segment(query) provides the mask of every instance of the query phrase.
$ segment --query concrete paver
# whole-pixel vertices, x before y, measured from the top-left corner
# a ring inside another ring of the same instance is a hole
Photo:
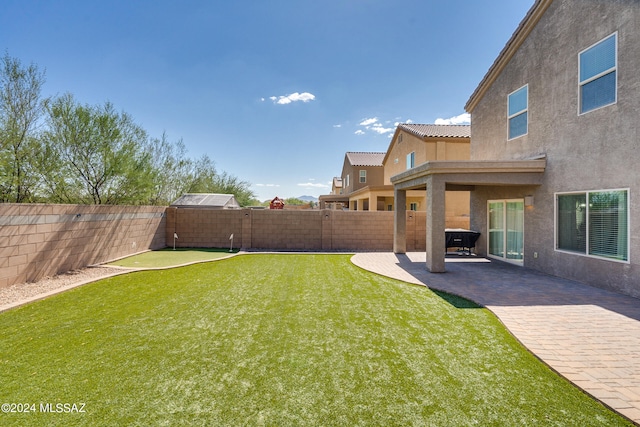
[[[576,282],[547,275],[517,266],[475,258],[458,257],[446,259],[446,273],[431,273],[426,270],[426,253],[397,254],[389,253],[358,253],[351,258],[354,264],[366,270],[467,298],[491,310],[520,342],[554,370],[582,389],[614,410],[640,425],[640,300]]]

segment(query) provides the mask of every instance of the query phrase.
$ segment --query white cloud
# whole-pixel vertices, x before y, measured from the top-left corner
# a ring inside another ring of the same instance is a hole
[[[447,119],[444,119],[440,118],[436,119],[435,124],[440,125],[451,125],[470,124],[471,119],[470,114],[466,113]]]
[[[358,125],[365,126],[369,126],[374,124],[378,122],[378,118],[376,117],[373,118],[365,119]]]
[[[335,128],[340,128],[343,126],[341,124],[337,124],[332,126]]]
[[[382,135],[387,133],[394,132],[396,128],[385,128],[382,124],[378,123],[375,123],[374,125],[367,129],[370,129],[375,132]]]
[[[278,184],[265,184],[257,183],[259,184],[254,184],[258,187],[280,187],[280,185]]]
[[[310,182],[306,183],[298,183],[297,185],[301,187],[310,188],[329,188],[330,186],[325,184],[319,183],[315,183]]]
[[[359,129],[360,130],[355,131],[354,133],[357,135],[364,135],[365,133],[364,131]]]
[[[269,99],[275,103],[280,105],[284,105],[289,104],[293,102],[301,102],[306,103],[315,100],[315,95],[307,92],[300,93],[296,92],[291,94],[283,96],[271,96]]]

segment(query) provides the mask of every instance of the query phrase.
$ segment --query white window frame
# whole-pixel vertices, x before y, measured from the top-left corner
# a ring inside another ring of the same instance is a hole
[[[578,116],[583,115],[617,103],[618,83],[618,32],[616,31],[600,40],[578,53],[578,106],[577,104],[578,111]],[[580,75],[582,54],[597,46],[612,37],[614,37],[615,41],[615,65],[612,67],[596,75],[582,81]],[[590,110],[582,111],[582,88],[583,86],[609,74],[615,71],[615,84],[614,101],[610,103],[601,105]]]
[[[592,258],[625,264],[630,264],[631,254],[631,243],[630,238],[631,234],[631,217],[630,213],[631,203],[631,192],[629,188],[617,188],[615,189],[604,189],[566,192],[558,192],[554,193],[554,250],[557,252],[579,256],[588,258]],[[626,238],[627,242],[627,260],[622,260],[604,256],[594,255],[589,253],[589,238],[588,215],[587,218],[585,252],[574,251],[560,248],[558,246],[558,196],[567,195],[585,195],[587,206],[589,201],[589,194],[593,193],[614,192],[617,191],[627,191],[627,234]]]
[[[365,170],[359,170],[359,183],[366,183],[367,173],[367,171]]]
[[[522,223],[523,227],[522,234],[522,249],[523,255],[522,259],[507,258],[507,247],[506,243],[508,239],[507,233],[508,229],[506,212],[507,204],[515,202],[522,203],[524,207],[524,198],[518,198],[516,199],[493,199],[487,200],[486,209],[487,209],[486,218],[487,231],[486,248],[487,257],[518,266],[524,266],[524,262],[525,258],[524,254],[526,234],[525,229],[525,220],[524,216],[526,212],[526,206],[523,212]],[[490,217],[490,205],[493,203],[503,203],[503,220],[502,229],[505,234],[503,238],[505,255],[501,257],[490,253],[490,246],[491,242],[489,237],[490,231],[489,227]]]
[[[415,152],[410,152],[412,153],[407,154],[407,163],[406,161],[407,170],[411,169],[415,167]]]
[[[528,107],[529,103],[529,95],[528,84],[526,84],[507,95],[507,139],[510,141],[519,138],[528,134],[528,125],[530,120],[529,109]],[[510,97],[521,90],[526,88],[526,105],[525,109],[518,111],[513,114],[509,115]],[[527,114],[526,131],[522,134],[511,137],[510,132],[510,124],[511,120],[523,114]]]

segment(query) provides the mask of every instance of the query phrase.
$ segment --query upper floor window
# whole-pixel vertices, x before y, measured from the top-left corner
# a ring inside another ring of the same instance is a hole
[[[366,183],[366,170],[360,170],[359,173],[359,182],[362,183]]]
[[[617,34],[615,33],[578,54],[579,56],[580,114],[608,105],[615,103],[617,95]]]
[[[347,188],[348,189],[350,184],[349,181],[350,181],[349,177],[350,178],[349,174],[347,174],[345,179],[345,183],[344,188]]]
[[[407,155],[406,160],[406,168],[409,169],[413,168],[415,165],[415,152],[411,152],[411,153]]]
[[[508,95],[508,139],[513,139],[528,133],[528,84]]]

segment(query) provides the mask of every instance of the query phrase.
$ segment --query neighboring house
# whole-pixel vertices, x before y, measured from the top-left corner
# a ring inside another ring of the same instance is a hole
[[[398,124],[383,161],[384,171],[384,183],[389,187],[385,203],[388,210],[393,210],[394,196],[390,177],[413,168],[428,161],[453,160],[470,160],[470,125],[405,124]],[[454,228],[469,228],[469,191],[447,191],[445,195],[445,214],[447,227]],[[406,205],[408,210],[425,211],[427,198],[424,190],[407,191],[406,198]]]
[[[640,175],[637,171],[640,161],[638,121],[640,101],[640,3],[636,0],[593,0],[587,5],[577,0],[537,0],[469,99],[465,107],[472,116],[471,160],[466,162],[432,162],[391,177],[397,197],[405,198],[407,189],[425,188],[433,203],[427,210],[427,268],[432,271],[444,271],[444,214],[438,206],[445,189],[466,186],[471,190],[471,228],[482,232],[475,251],[490,257],[640,297]],[[396,210],[394,251],[403,252],[404,217]]]
[[[343,195],[343,183],[341,177],[334,177],[332,181],[332,189],[330,195],[323,195],[319,197],[319,205],[320,209],[344,210],[344,209],[348,208],[349,202],[349,198]]]
[[[334,184],[331,195],[320,196],[321,208],[330,207],[332,203],[347,202],[350,210],[363,210],[392,211],[394,207],[394,195],[390,177],[395,174],[430,160],[469,160],[470,125],[399,124],[386,152],[346,152],[341,178],[334,178]],[[448,192],[446,198],[447,226],[469,228],[469,192]],[[422,190],[409,192],[406,201],[406,210],[426,211],[426,193]],[[336,197],[339,179],[341,193],[345,198]]]
[[[229,209],[239,209],[240,206],[233,194],[223,194],[201,193],[187,193],[180,197],[171,204],[172,207],[185,208],[198,208]]]
[[[384,186],[384,181],[383,160],[386,153],[376,152],[346,152],[341,175],[342,181],[343,194],[348,196],[349,206],[349,210],[384,210],[384,205],[380,202],[375,194]]]
[[[343,194],[343,190],[342,179],[341,177],[334,177],[333,180],[332,185],[332,189],[331,194],[334,195],[339,195]]]

